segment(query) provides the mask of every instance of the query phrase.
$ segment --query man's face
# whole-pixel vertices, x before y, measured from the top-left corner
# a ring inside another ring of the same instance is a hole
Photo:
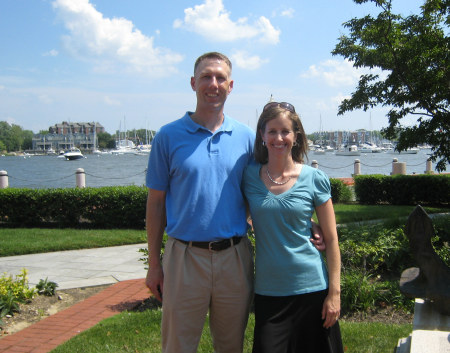
[[[191,86],[194,91],[196,91],[197,99],[197,104],[201,106],[207,106],[217,108],[221,108],[225,102],[228,95],[232,90],[233,86],[233,82],[231,79],[230,69],[224,61],[216,59],[204,59],[198,66],[194,77],[191,78]]]

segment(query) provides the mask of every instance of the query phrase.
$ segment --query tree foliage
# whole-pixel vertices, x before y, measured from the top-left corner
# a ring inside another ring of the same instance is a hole
[[[9,152],[14,151],[18,151],[27,149],[31,148],[33,135],[32,131],[28,130],[24,130],[19,126],[14,124],[12,125],[4,121],[0,121],[0,150],[5,150]]]
[[[359,68],[381,69],[383,74],[368,73],[360,76],[358,86],[349,99],[343,100],[339,107],[338,115],[357,109],[367,110],[378,105],[388,107],[389,126],[382,131],[389,138],[399,137],[397,149],[401,151],[422,144],[432,145],[431,161],[438,161],[436,169],[443,172],[450,161],[450,112],[449,108],[450,90],[450,40],[449,36],[450,14],[450,0],[426,0],[419,13],[403,17],[392,12],[392,0],[352,0],[358,4],[373,2],[380,10],[376,18],[370,15],[360,18],[355,18],[343,24],[349,31],[348,35],[341,36],[332,54],[340,55],[353,62],[354,67]],[[412,126],[402,126],[401,119],[411,115],[418,117]]]

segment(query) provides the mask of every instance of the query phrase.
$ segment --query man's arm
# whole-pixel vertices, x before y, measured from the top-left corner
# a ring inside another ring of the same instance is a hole
[[[311,231],[311,236],[310,241],[313,243],[317,250],[322,251],[326,250],[326,245],[324,239],[324,238],[321,227],[316,223],[312,220],[311,221],[312,226]]]
[[[146,208],[146,225],[148,245],[148,264],[149,266],[146,278],[146,285],[150,290],[157,300],[162,301],[163,285],[163,281],[164,277],[160,259],[161,250],[163,235],[166,224],[165,202],[166,192],[153,189],[149,189]]]

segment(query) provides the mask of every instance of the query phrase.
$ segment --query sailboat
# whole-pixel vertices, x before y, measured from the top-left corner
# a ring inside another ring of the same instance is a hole
[[[136,151],[135,154],[138,155],[148,155],[151,151],[151,145],[149,141],[148,130],[147,128],[145,132],[146,134],[145,140],[146,144],[144,145],[140,145],[136,147]],[[151,131],[151,133],[153,139],[153,134]]]
[[[119,122],[119,127],[118,134],[116,142],[116,148],[113,150],[111,150],[111,153],[115,155],[130,154],[135,154],[136,150],[136,147],[133,141],[129,140],[128,140],[125,123],[125,116],[124,119],[124,137],[122,140],[121,131],[121,122]]]
[[[324,155],[326,151],[325,150],[322,146],[323,146],[323,140],[322,123],[321,116],[320,114],[320,118],[319,137],[319,145],[316,145],[313,151],[314,154],[317,155]]]
[[[98,149],[98,142],[96,130],[96,123],[94,123],[94,144],[92,153],[97,155],[106,154],[108,153],[106,152],[104,152]]]

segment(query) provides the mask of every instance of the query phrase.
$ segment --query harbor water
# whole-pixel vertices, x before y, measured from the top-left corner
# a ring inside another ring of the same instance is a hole
[[[64,188],[76,186],[76,178],[75,174],[78,168],[84,169],[86,176],[86,186],[90,187],[135,185],[140,186],[144,185],[148,159],[148,155],[125,154],[121,155],[105,154],[101,155],[88,155],[83,159],[70,161],[54,156],[0,156],[0,170],[7,171],[10,188]],[[390,175],[392,171],[392,162],[395,157],[400,162],[406,162],[406,174],[423,174],[426,169],[426,162],[431,150],[419,150],[418,154],[368,153],[363,153],[359,156],[338,156],[331,152],[319,156],[310,151],[306,164],[312,165],[313,160],[318,161],[318,168],[322,170],[331,178],[348,178],[353,176],[355,159],[359,159],[361,166],[361,174],[379,174]]]

